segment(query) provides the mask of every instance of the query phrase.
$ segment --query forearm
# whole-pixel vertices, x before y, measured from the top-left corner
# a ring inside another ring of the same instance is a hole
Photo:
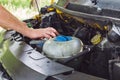
[[[30,30],[27,26],[26,24],[19,20],[9,12],[4,8],[0,5],[0,26],[6,29],[12,29],[18,32],[25,34],[26,34],[28,33],[24,33]]]
[[[11,29],[16,31],[24,35],[25,36],[26,36],[33,39],[37,39],[38,37],[38,39],[47,38],[55,37],[58,33],[54,28],[50,28],[49,26],[49,28],[39,29],[34,29],[28,28],[26,24],[19,20],[4,8],[0,5],[0,26],[6,29]]]

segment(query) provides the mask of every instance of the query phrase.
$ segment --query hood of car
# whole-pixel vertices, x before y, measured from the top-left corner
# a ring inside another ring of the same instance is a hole
[[[114,23],[119,24],[120,20],[120,15],[119,17],[120,11],[120,5],[119,0],[59,0],[56,4],[52,4],[54,5],[52,6],[58,9],[64,13],[70,14],[70,15],[86,19],[91,19],[97,21],[97,20],[100,21],[104,21],[109,22],[109,21]]]
[[[64,7],[65,7],[70,3],[76,4],[79,5],[83,5],[92,7],[95,6],[93,7],[98,7],[104,9],[110,9],[119,10],[120,8],[120,1],[118,0],[58,0],[57,3],[57,5]]]

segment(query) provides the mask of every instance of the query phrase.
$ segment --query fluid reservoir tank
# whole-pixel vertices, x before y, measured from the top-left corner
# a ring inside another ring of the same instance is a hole
[[[67,36],[57,36],[57,37],[49,39],[49,40],[44,43],[43,48],[43,52],[49,57],[55,59],[63,59],[71,57],[83,51],[83,44],[81,40],[79,38]]]

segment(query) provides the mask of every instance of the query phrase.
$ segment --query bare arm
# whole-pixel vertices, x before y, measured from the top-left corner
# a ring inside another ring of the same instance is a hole
[[[51,28],[38,29],[34,29],[28,28],[26,24],[19,20],[9,12],[3,7],[0,5],[0,26],[1,26],[6,29],[12,29],[24,35],[25,36],[29,37],[30,38],[44,38],[47,37],[45,38],[55,37],[58,33],[55,29]]]

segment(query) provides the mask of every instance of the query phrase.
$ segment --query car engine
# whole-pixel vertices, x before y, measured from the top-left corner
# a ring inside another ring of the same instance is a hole
[[[119,19],[118,21],[119,16],[115,15],[120,12],[116,10],[102,9],[97,6],[96,8],[97,3],[100,6],[102,5],[99,2],[103,2],[100,0],[97,2],[97,0],[93,0],[90,6],[83,5],[79,5],[76,3],[74,3],[74,0],[70,0],[72,1],[66,5],[64,9],[58,6],[57,5],[61,5],[59,3],[51,6],[46,6],[42,8],[41,7],[40,14],[39,14],[30,19],[24,20],[28,26],[28,27],[36,29],[42,28],[51,27],[55,28],[59,33],[60,35],[56,36],[55,38],[49,39],[43,38],[45,39],[39,40],[35,39],[37,40],[30,39],[24,36],[19,33],[14,31],[10,31],[11,35],[10,34],[11,40],[12,41],[19,42],[23,42],[30,46],[35,50],[49,59],[55,62],[69,67],[74,69],[75,71],[98,77],[108,80],[119,80],[120,78],[119,76],[120,72],[120,30]],[[65,79],[60,79],[55,77],[53,78],[50,76],[43,80],[63,80]],[[83,14],[79,16],[77,12],[89,13],[88,14]],[[8,80],[12,80],[10,75],[7,74],[7,76]],[[64,74],[66,76],[73,73],[69,72]],[[116,14],[110,14],[111,11]],[[74,14],[74,11],[78,11],[76,12]],[[98,17],[94,16],[93,15],[98,15],[96,16]],[[87,80],[85,79],[80,79],[83,80]],[[100,80],[98,79],[93,79],[96,80]],[[4,71],[3,67],[1,67]],[[5,71],[5,73],[9,73],[7,72]],[[68,11],[71,10],[73,11]]]

